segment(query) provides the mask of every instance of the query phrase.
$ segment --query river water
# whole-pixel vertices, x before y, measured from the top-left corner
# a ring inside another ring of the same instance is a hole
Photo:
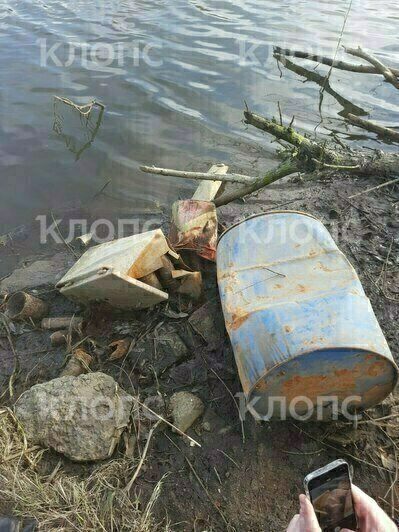
[[[276,164],[275,143],[241,123],[244,103],[261,114],[278,116],[278,101],[284,120],[288,123],[295,114],[295,125],[308,133],[321,135],[335,130],[343,139],[370,145],[360,130],[348,130],[341,121],[342,106],[326,94],[320,111],[318,85],[286,70],[281,74],[273,57],[272,46],[279,45],[334,56],[350,0],[228,0],[0,0],[0,231],[6,231],[63,205],[90,204],[95,193],[108,183],[104,192],[111,200],[133,209],[155,209],[189,193],[194,183],[142,174],[138,165],[148,164],[185,169],[203,169],[219,160],[251,175]],[[353,0],[341,42],[350,46],[363,45],[393,66],[399,67],[399,3],[395,0]],[[332,71],[330,82],[334,89],[370,114],[372,118],[392,126],[399,125],[399,93],[377,76]],[[88,122],[71,108],[60,102],[54,104],[54,95],[68,98],[81,106],[94,98],[107,106],[103,115],[95,107]],[[297,61],[313,69],[316,64]],[[328,69],[321,67],[316,72],[326,73]]]

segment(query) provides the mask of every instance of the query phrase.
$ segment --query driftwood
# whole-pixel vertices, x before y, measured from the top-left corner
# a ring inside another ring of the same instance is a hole
[[[357,176],[376,176],[394,178],[399,175],[399,154],[368,150],[353,150],[337,139],[336,144],[325,141],[317,141],[301,134],[292,127],[283,125],[280,111],[280,123],[254,113],[247,108],[244,112],[245,122],[273,136],[284,145],[283,160],[277,167],[270,170],[260,177],[256,177],[233,173],[217,176],[220,181],[241,185],[225,192],[213,200],[217,207],[252,193],[282,178],[299,172],[310,178],[320,178],[333,175],[337,177],[342,173]],[[274,47],[274,56],[282,64],[289,69],[320,85],[322,89],[320,93],[329,92],[344,108],[344,115],[350,123],[394,141],[399,142],[399,132],[379,125],[356,116],[367,114],[363,109],[354,105],[331,88],[328,77],[323,77],[289,61],[285,56],[292,56],[311,60],[333,67],[354,72],[363,73],[379,74],[397,88],[399,71],[386,66],[376,57],[360,48],[345,50],[350,54],[368,61],[371,65],[355,65],[303,52]],[[209,180],[214,178],[208,173],[192,172],[144,166],[140,168],[145,172],[159,175],[172,176],[189,179]],[[370,190],[397,183],[397,179],[392,179],[386,183]]]

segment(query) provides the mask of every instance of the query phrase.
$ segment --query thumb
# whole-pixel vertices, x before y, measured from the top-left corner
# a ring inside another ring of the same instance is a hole
[[[299,498],[300,506],[300,514],[304,520],[305,528],[305,532],[322,532],[320,527],[313,507],[310,501],[305,495],[301,494]]]

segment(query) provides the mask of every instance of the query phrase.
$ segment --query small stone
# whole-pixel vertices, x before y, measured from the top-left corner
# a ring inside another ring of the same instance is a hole
[[[189,318],[189,323],[196,333],[200,335],[210,348],[214,348],[223,343],[225,327],[224,325],[223,314],[219,303],[215,301],[210,301],[195,311]]]
[[[36,444],[51,448],[77,462],[98,460],[102,460],[111,456],[129,420],[133,404],[133,398],[121,389],[112,377],[99,372],[81,375],[77,377],[68,376],[55,379],[45,383],[36,385],[24,393],[18,400],[15,406],[15,413],[29,441]]]
[[[207,432],[210,432],[211,430],[211,423],[210,425],[209,421],[204,421],[202,425],[203,430]]]
[[[180,431],[185,432],[189,429],[199,416],[201,416],[204,411],[204,405],[200,398],[189,392],[182,391],[183,392],[174,393],[170,400],[169,406],[173,420],[173,423]]]

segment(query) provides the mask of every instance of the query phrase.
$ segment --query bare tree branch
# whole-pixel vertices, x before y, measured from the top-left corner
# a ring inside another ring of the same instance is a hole
[[[345,48],[345,51],[349,54],[366,60],[375,67],[378,72],[383,75],[388,82],[392,84],[395,88],[399,89],[398,74],[395,74],[393,71],[374,56],[364,50],[359,46],[357,49]]]
[[[361,65],[350,63],[340,60],[334,60],[331,58],[324,56],[318,55],[296,50],[287,49],[276,46],[274,48],[274,52],[282,55],[296,57],[309,60],[342,70],[358,73],[373,74],[382,74],[375,66],[361,64]],[[389,68],[394,75],[399,76],[399,69]]]

